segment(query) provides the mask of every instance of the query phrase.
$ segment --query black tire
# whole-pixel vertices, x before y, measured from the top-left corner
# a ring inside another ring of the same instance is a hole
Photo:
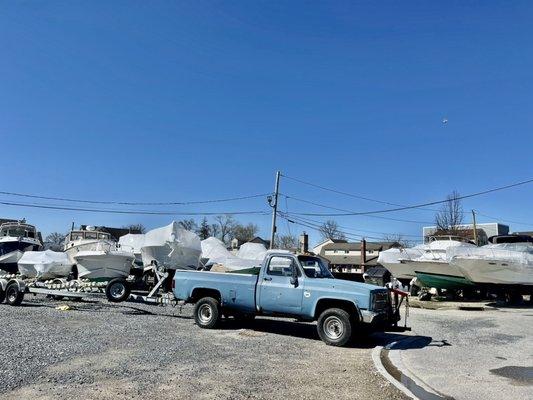
[[[331,308],[322,312],[318,319],[317,328],[318,334],[322,341],[331,346],[345,346],[351,340],[352,334],[352,320],[349,313],[343,309],[335,308]]]
[[[3,303],[6,297],[6,294],[5,289],[4,291],[1,285],[0,286],[0,303]]]
[[[106,296],[108,301],[117,303],[125,301],[130,296],[131,289],[128,283],[122,278],[113,278],[107,285],[105,291]]]
[[[194,309],[194,316],[196,324],[200,327],[206,329],[212,329],[216,327],[220,320],[221,313],[219,301],[214,298],[210,297],[205,297],[196,302]]]
[[[18,306],[22,303],[24,296],[24,292],[20,290],[18,284],[15,282],[13,282],[7,285],[5,294],[6,298],[6,303],[12,306]]]

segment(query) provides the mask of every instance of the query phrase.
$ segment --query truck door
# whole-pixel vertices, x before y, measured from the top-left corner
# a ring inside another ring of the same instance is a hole
[[[269,259],[265,270],[261,277],[258,300],[263,312],[267,314],[276,313],[295,314],[299,314],[301,311],[304,284],[302,274],[295,258],[288,255],[289,256],[273,256]],[[291,282],[293,275],[293,271],[297,273],[298,279],[296,286]]]

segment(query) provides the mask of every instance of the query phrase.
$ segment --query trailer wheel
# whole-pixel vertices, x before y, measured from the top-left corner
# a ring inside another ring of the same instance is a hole
[[[220,319],[220,309],[219,302],[215,298],[209,297],[205,297],[196,302],[194,309],[194,315],[196,324],[200,327],[206,329],[210,329],[215,328],[218,323]]]
[[[129,297],[131,289],[127,282],[122,278],[113,278],[107,285],[105,291],[107,299],[111,302],[120,302],[124,301]]]
[[[1,285],[0,286],[0,303],[3,303],[6,297],[6,293],[3,289]]]
[[[9,284],[8,285],[5,292],[6,299],[6,303],[12,306],[18,306],[22,303],[24,296],[24,292],[20,290],[18,284],[15,282],[13,282]]]
[[[352,322],[349,313],[343,309],[335,308],[330,308],[321,313],[318,319],[317,328],[319,336],[327,345],[338,346],[344,346],[350,341],[352,334]]]

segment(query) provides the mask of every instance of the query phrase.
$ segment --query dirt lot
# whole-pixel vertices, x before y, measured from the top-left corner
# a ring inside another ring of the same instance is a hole
[[[0,365],[0,399],[52,399],[71,398],[98,399],[145,398],[149,396],[166,399],[193,398],[198,399],[291,398],[318,399],[328,397],[338,399],[405,399],[403,395],[376,372],[371,357],[372,348],[392,340],[396,335],[374,336],[349,348],[336,348],[324,345],[318,338],[314,325],[274,319],[259,319],[246,327],[230,321],[217,330],[202,330],[194,325],[191,306],[184,307],[180,316],[178,308],[167,308],[133,304],[111,304],[104,300],[79,303],[52,302],[41,298],[31,298],[20,307],[0,306],[0,353],[3,359]],[[70,304],[73,310],[59,311],[54,308],[61,304]]]

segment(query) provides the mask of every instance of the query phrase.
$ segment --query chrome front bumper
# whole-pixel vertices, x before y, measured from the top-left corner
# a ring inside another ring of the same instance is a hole
[[[367,310],[361,310],[362,321],[365,323],[372,324],[378,317],[384,315],[382,314],[378,314],[378,313]]]

